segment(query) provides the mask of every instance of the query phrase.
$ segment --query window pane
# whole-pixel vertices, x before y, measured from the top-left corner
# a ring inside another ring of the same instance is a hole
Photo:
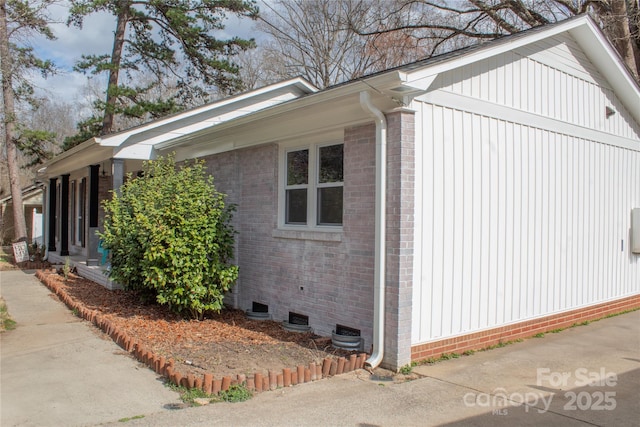
[[[307,189],[296,189],[294,190],[287,190],[286,195],[286,223],[291,224],[307,224]]]
[[[327,188],[322,188],[318,189],[318,224],[330,225],[341,225],[343,217],[343,187],[331,187]]]
[[[300,150],[287,153],[287,185],[293,185],[308,184],[308,168],[309,150]]]
[[[343,182],[343,144],[321,147],[320,146],[319,154],[320,160],[319,183],[339,182]]]

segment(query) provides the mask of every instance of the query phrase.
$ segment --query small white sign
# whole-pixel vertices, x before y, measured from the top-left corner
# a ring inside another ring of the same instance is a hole
[[[16,243],[12,244],[14,254],[15,262],[18,263],[22,262],[29,261],[29,255],[27,242],[24,241]]]

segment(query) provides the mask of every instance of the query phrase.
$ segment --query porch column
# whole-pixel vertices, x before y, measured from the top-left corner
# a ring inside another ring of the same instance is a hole
[[[99,196],[99,173],[100,165],[91,165],[89,168],[89,219],[87,245],[87,265],[96,263],[99,258],[98,249],[99,238],[97,234],[98,228]],[[96,261],[92,263],[90,260]]]
[[[69,183],[69,174],[65,175],[62,175],[61,190],[61,209],[60,232],[60,239],[61,245],[60,256],[69,256]]]
[[[48,188],[48,205],[47,236],[48,234],[47,250],[51,252],[55,252],[56,250],[55,240],[56,218],[56,214],[57,202],[56,198],[57,182],[57,178],[50,178]]]
[[[113,190],[120,194],[120,188],[124,182],[124,159],[112,159],[112,176]]]

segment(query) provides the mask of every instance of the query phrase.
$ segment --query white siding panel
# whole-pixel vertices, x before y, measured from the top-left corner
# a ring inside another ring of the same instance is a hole
[[[432,87],[497,104],[564,121],[587,128],[609,133],[627,138],[640,139],[640,125],[634,122],[627,110],[613,93],[609,85],[602,76],[589,62],[576,43],[568,37],[564,37],[550,41],[544,41],[537,45],[498,55],[459,69],[450,71],[439,77]],[[608,107],[613,108],[617,113],[607,119],[604,111]]]
[[[640,292],[640,257],[630,254],[627,243],[631,208],[640,206],[640,151],[599,142],[428,103],[418,103],[416,120],[420,122],[419,176],[420,202],[417,213],[421,226],[415,242],[417,255],[415,275],[412,342],[417,344],[525,320],[622,297]]]
[[[476,215],[469,207],[474,203],[473,196],[474,178],[476,175],[474,168],[473,137],[473,115],[468,113],[463,113],[462,120],[462,133],[461,156],[463,164],[461,170],[462,180],[462,197],[459,205],[459,210],[463,212],[462,229],[462,233],[463,239],[461,261],[462,266],[461,289],[461,330],[472,330],[473,274],[474,265],[473,261],[474,257],[477,253],[474,253],[474,222]]]
[[[433,210],[432,237],[432,248],[433,263],[432,267],[431,308],[432,314],[431,329],[434,336],[442,336],[444,328],[442,320],[445,298],[443,294],[444,272],[444,245],[445,241],[444,228],[445,196],[445,186],[446,180],[444,166],[444,149],[449,146],[445,143],[445,134],[443,130],[443,109],[439,107],[433,107],[433,134],[434,140],[440,140],[441,144],[433,144],[433,205],[441,208]]]
[[[483,170],[482,166],[484,157],[484,151],[482,141],[482,134],[481,117],[477,115],[471,115],[472,127],[471,143],[473,156],[471,174],[473,175],[472,200],[472,206],[464,208],[473,212],[472,239],[472,278],[468,285],[472,287],[471,294],[471,316],[470,330],[477,330],[483,323],[481,319],[481,303],[482,299],[481,290],[483,286],[483,271],[482,267],[486,257],[486,253],[483,243],[487,241],[486,234],[487,232],[482,225],[486,220],[484,211],[483,196]]]
[[[442,254],[442,269],[441,276],[442,283],[448,283],[449,286],[442,286],[442,333],[446,335],[450,335],[453,319],[451,316],[453,301],[453,287],[457,285],[453,281],[453,277],[455,269],[454,242],[456,237],[454,220],[455,210],[455,172],[454,151],[455,129],[453,118],[453,110],[446,108],[443,111],[443,129],[450,130],[443,135],[444,146],[442,151],[443,173],[442,187],[443,208],[442,224],[440,228],[443,238],[440,246]]]
[[[462,313],[463,301],[463,277],[465,265],[464,252],[464,248],[467,243],[464,226],[464,199],[465,195],[464,186],[465,168],[463,147],[465,136],[462,125],[464,113],[457,110],[452,110],[453,146],[451,151],[452,157],[450,160],[453,177],[453,214],[449,219],[449,228],[453,234],[452,244],[453,244],[452,252],[453,270],[451,300],[450,311],[455,312]],[[464,330],[462,316],[452,316],[451,330]]]
[[[527,56],[539,62],[545,63],[568,73],[589,81],[595,82],[593,75],[598,73],[579,46],[570,36],[564,35],[559,35],[557,37],[541,41],[534,46],[528,46],[518,49],[518,53],[523,56]]]

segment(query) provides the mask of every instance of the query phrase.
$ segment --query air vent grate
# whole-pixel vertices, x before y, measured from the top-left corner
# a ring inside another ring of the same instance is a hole
[[[268,313],[268,305],[257,302],[253,301],[255,302],[252,302],[252,311],[258,313]]]
[[[301,325],[309,325],[309,317],[304,315],[292,312],[289,312],[289,322],[290,324]]]
[[[336,325],[336,334],[346,336],[352,336],[357,337],[361,336],[361,331],[357,329],[352,328],[337,324]]]

